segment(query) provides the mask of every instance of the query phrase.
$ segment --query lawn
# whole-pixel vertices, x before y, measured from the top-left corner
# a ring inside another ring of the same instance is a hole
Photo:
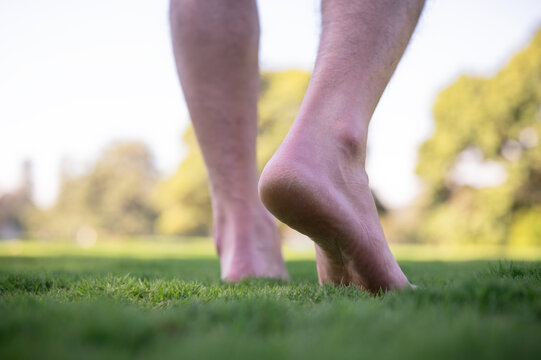
[[[287,358],[332,359],[338,358],[457,359],[541,358],[541,262],[509,260],[446,261],[400,260],[401,265],[411,281],[419,286],[419,290],[389,293],[376,298],[354,287],[318,286],[314,260],[307,256],[289,256],[287,264],[292,280],[288,282],[265,280],[248,280],[235,285],[220,282],[218,261],[212,256],[210,244],[196,245],[162,244],[153,252],[129,243],[83,250],[70,245],[48,245],[32,243],[0,244],[0,359],[38,358],[43,359],[89,358],[120,359],[210,358],[261,359]]]

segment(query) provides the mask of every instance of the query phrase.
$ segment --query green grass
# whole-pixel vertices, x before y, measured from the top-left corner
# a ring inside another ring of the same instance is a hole
[[[220,282],[218,261],[210,256],[195,258],[184,257],[172,258],[121,256],[120,252],[114,256],[63,252],[56,256],[51,252],[44,256],[22,252],[13,255],[0,247],[0,359],[36,358],[45,359],[85,358],[138,359],[234,358],[239,359],[309,358],[314,359],[357,358],[428,359],[541,358],[541,262],[479,261],[458,262],[400,261],[410,280],[421,287],[416,291],[394,292],[375,298],[354,287],[319,287],[313,260],[290,260],[287,264],[292,280],[288,282],[265,280],[248,280],[236,285]]]

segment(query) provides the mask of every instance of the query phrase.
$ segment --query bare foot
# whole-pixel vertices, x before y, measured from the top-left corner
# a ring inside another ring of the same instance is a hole
[[[216,210],[214,235],[215,243],[220,260],[222,279],[235,282],[248,277],[257,277],[289,279],[287,274],[281,252],[281,245],[278,230],[271,214],[260,204],[256,206],[249,206],[245,204],[238,204],[227,208],[218,206]]]
[[[296,121],[287,137],[263,171],[259,184],[260,197],[267,208],[279,219],[298,231],[310,237],[316,244],[317,267],[320,283],[355,284],[363,287],[374,293],[383,290],[404,288],[409,286],[409,282],[396,262],[388,246],[382,229],[364,168],[365,136],[343,131],[335,133],[322,131],[309,119]]]

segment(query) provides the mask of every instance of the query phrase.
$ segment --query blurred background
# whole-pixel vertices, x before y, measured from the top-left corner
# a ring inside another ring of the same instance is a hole
[[[205,171],[176,75],[170,42],[167,0],[152,1],[122,0],[91,2],[61,0],[0,0],[0,239],[72,243],[83,248],[124,239],[142,239],[150,241],[202,238],[210,245],[211,211]],[[428,0],[411,42],[379,104],[371,124],[367,165],[385,231],[393,245],[450,246],[492,245],[501,248],[541,246],[541,16],[541,3],[536,0]],[[319,0],[258,0],[262,33],[260,55],[262,81],[259,108],[258,162],[262,169],[291,126],[308,84],[317,49],[320,29]],[[281,226],[286,245],[302,247],[307,242],[287,227]]]

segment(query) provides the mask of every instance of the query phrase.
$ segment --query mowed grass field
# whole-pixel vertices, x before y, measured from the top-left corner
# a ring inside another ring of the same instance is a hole
[[[247,280],[235,285],[219,281],[219,265],[209,242],[176,243],[147,241],[99,244],[87,249],[67,244],[45,244],[33,242],[0,242],[0,359],[96,359],[210,359],[352,359],[357,358],[414,359],[541,359],[541,265],[538,248],[514,251],[491,248],[464,251],[408,247],[395,249],[399,262],[412,282],[420,286],[416,291],[393,292],[374,297],[354,287],[319,286],[313,258],[310,253],[291,249],[285,251],[291,281]]]

